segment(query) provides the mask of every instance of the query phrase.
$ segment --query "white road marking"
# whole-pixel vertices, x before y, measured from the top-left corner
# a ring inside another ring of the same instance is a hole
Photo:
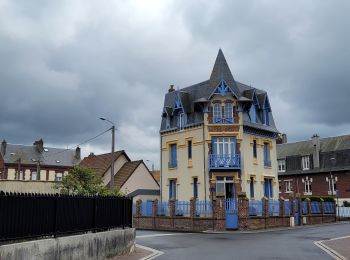
[[[145,250],[150,251],[153,253],[149,255],[140,259],[141,260],[150,260],[155,258],[163,254],[164,254],[164,252],[148,247],[137,244],[136,245],[137,247]]]
[[[322,243],[326,240],[321,240],[319,241],[315,241],[314,244],[318,247],[324,251],[333,258],[337,260],[347,260],[347,258],[343,256],[334,250],[330,248],[324,244]],[[335,240],[337,239],[332,239]]]
[[[167,233],[163,234],[156,234],[144,235],[136,236],[136,238],[143,238],[156,237],[169,236],[182,235],[189,234],[193,234],[191,233]]]

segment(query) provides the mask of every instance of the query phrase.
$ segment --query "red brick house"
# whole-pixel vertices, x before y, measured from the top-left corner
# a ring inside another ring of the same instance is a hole
[[[278,172],[280,196],[287,198],[291,192],[298,193],[304,196],[332,196],[336,197],[338,195],[340,202],[346,200],[350,201],[350,135],[339,136],[335,137],[321,138],[316,134],[310,140],[292,143],[283,143],[277,145]]]

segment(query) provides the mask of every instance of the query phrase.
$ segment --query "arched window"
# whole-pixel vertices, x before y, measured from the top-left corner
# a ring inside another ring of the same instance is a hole
[[[213,116],[213,122],[216,123],[221,123],[222,115],[221,105],[219,103],[215,103],[214,105]]]
[[[225,123],[233,123],[233,108],[232,103],[225,103],[224,110],[224,117]]]
[[[249,114],[251,122],[255,123],[257,122],[256,109],[254,104],[252,104],[249,111]]]

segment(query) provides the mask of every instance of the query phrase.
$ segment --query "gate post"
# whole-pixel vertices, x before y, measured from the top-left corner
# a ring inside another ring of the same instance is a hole
[[[156,229],[157,225],[157,221],[158,205],[158,199],[156,199],[153,201],[152,208],[152,221],[153,229]]]
[[[302,211],[302,201],[300,193],[297,193],[296,196],[298,211],[298,217],[297,215],[298,219],[298,225],[302,225],[303,224],[302,220],[303,222],[302,214],[303,216]]]
[[[195,199],[194,197],[190,199],[190,210],[191,226],[191,230],[194,230],[194,218],[196,214],[196,197]]]
[[[176,200],[174,199],[170,199],[169,202],[169,211],[170,225],[173,230],[174,228],[174,218],[176,214],[176,208],[175,210],[176,204]]]
[[[247,197],[245,192],[240,192],[242,193],[238,194],[238,209],[239,229],[246,230],[248,229],[248,224],[249,206],[249,201]]]
[[[262,199],[262,216],[264,219],[264,227],[266,230],[267,226],[267,219],[269,216],[268,198],[264,196]]]
[[[295,215],[295,211],[294,198],[294,194],[292,193],[291,192],[289,196],[290,208],[290,226],[294,227],[295,225],[295,219],[294,221]]]
[[[216,221],[215,226],[215,230],[217,230],[221,231],[225,230],[225,213],[226,215],[225,206],[225,198],[220,196],[218,196],[216,197],[215,208],[215,212],[214,210]]]
[[[311,206],[311,200],[308,198],[305,199],[305,200],[307,204],[307,217],[308,215],[307,221],[308,219],[307,224],[311,224],[311,213],[312,215]]]
[[[320,204],[321,218],[321,223],[323,223],[324,211],[324,202],[323,198],[320,198]]]
[[[136,210],[134,218],[135,222],[134,220],[135,229],[136,228],[140,227],[140,222],[139,224],[140,220],[141,212],[142,199],[141,201],[140,199],[136,201]]]
[[[279,199],[279,216],[281,217],[285,217],[285,210],[284,203],[284,199],[285,198],[281,197]]]

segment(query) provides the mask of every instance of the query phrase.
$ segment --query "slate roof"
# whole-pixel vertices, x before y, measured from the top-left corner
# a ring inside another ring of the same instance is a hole
[[[87,157],[86,157],[81,161],[79,165],[85,167],[91,168],[91,169],[95,170],[96,174],[102,177],[103,175],[108,169],[111,165],[112,157],[113,159],[112,153],[107,153],[105,154],[97,155],[91,154]],[[118,151],[114,152],[114,160],[116,160],[123,154],[128,158],[124,150],[120,150],[122,151]]]
[[[45,151],[39,152],[35,145],[25,145],[6,143],[6,151],[4,155],[2,155],[5,163],[6,164],[18,163],[20,158],[21,164],[36,165],[40,160],[40,165],[45,166],[72,167],[80,162],[80,158],[76,158],[76,150],[72,149],[53,148],[44,146]]]
[[[258,115],[258,123],[251,123],[248,113],[254,93],[256,95],[259,102],[259,106],[263,107],[267,94],[265,91],[246,85],[235,80],[232,74],[221,49],[220,49],[217,56],[210,78],[207,80],[181,89],[166,93],[165,97],[160,131],[171,130],[176,127],[177,116],[175,112],[175,101],[177,97],[180,98],[185,112],[187,116],[187,125],[191,124],[202,123],[204,119],[203,109],[196,107],[196,105],[203,104],[209,101],[210,96],[221,81],[223,79],[234,93],[240,103],[243,110],[243,123],[262,130],[278,133],[271,111],[269,117],[270,125],[268,126],[262,124]],[[170,129],[166,129],[166,117],[168,115],[172,117]]]
[[[313,146],[311,138],[310,140],[302,141],[293,143],[277,144],[277,159],[283,159],[289,156],[305,155],[309,155],[313,153]],[[342,136],[330,137],[324,138],[320,138],[320,152],[326,152],[346,150],[350,149],[350,135],[344,135]]]
[[[134,197],[138,195],[160,195],[160,190],[158,189],[159,190],[149,189],[138,189],[134,191],[129,194],[128,193],[128,197]]]

